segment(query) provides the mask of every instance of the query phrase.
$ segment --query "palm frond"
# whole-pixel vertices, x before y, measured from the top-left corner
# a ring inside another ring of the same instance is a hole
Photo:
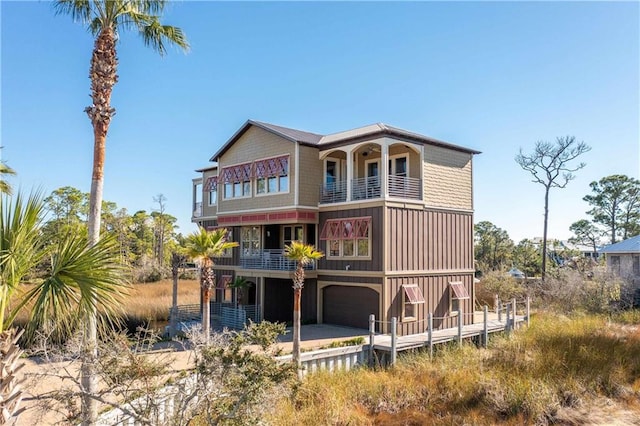
[[[11,314],[13,318],[20,309],[32,304],[29,325],[29,330],[56,328],[63,334],[70,332],[77,324],[79,319],[84,318],[95,309],[102,313],[104,318],[108,320],[118,314],[124,297],[128,293],[129,285],[126,281],[124,267],[116,261],[118,253],[116,241],[112,238],[103,238],[93,246],[89,247],[84,236],[69,234],[52,250],[50,264],[45,278],[28,291]]]
[[[143,41],[145,45],[151,47],[162,55],[166,55],[166,50],[165,43],[173,44],[181,48],[185,51],[189,51],[189,45],[183,32],[180,28],[167,25],[162,25],[157,17],[153,16],[148,23],[139,28]]]
[[[186,240],[186,250],[188,255],[194,259],[199,260],[212,257],[217,257],[223,254],[228,249],[239,246],[237,242],[227,241],[228,230],[224,228],[219,228],[213,231],[208,231],[204,228],[200,228],[199,231],[196,231],[189,235]]]
[[[85,24],[90,22],[92,14],[92,6],[90,0],[56,0],[54,4],[55,13],[59,15],[70,15],[74,21]]]
[[[285,257],[295,261],[305,266],[309,264],[315,260],[317,260],[323,257],[324,253],[321,251],[316,250],[314,246],[309,244],[305,244],[297,241],[293,241],[290,245],[285,246]]]

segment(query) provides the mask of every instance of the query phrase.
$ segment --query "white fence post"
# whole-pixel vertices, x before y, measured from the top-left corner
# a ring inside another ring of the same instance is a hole
[[[373,366],[373,362],[374,358],[373,357],[374,346],[375,330],[375,316],[374,314],[370,314],[369,319],[369,343],[368,364],[369,366]]]
[[[392,316],[391,323],[391,364],[395,366],[397,355],[397,318]]]
[[[505,329],[507,336],[509,333],[510,329],[510,325],[509,321],[510,317],[510,303],[508,303],[505,305],[506,309],[506,318]]]
[[[527,327],[531,326],[530,325],[530,298],[528,295],[526,298],[526,317]]]
[[[513,309],[512,316],[513,320],[512,325],[513,323],[513,329],[515,330],[517,326],[516,313],[517,315],[517,303],[515,298],[513,298],[512,301],[512,305]]]
[[[462,312],[460,308],[459,308],[457,312],[458,314],[458,336],[457,338],[459,346],[463,345],[462,344],[462,335],[463,319]]]
[[[483,313],[484,315],[484,320],[483,337],[483,339],[482,337],[484,349],[488,347],[488,306],[484,305]]]
[[[432,360],[433,356],[433,313],[429,311],[428,316],[428,334],[429,348],[429,352],[430,360]]]

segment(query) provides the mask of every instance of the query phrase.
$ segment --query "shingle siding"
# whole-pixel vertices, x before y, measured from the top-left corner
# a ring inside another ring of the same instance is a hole
[[[424,200],[428,206],[449,208],[472,209],[472,163],[471,154],[433,146],[425,146],[425,158],[423,166]]]

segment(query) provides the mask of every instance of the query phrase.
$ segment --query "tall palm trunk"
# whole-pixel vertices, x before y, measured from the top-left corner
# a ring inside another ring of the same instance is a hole
[[[101,223],[101,208],[103,193],[103,182],[106,140],[111,118],[115,112],[110,103],[113,86],[117,81],[117,74],[116,41],[113,29],[105,26],[96,39],[92,55],[90,73],[92,98],[93,104],[85,109],[92,123],[94,134],[94,149],[91,190],[90,195],[88,221],[89,245],[95,245],[99,239]],[[83,410],[83,425],[95,424],[98,413],[98,403],[91,397],[98,392],[97,376],[94,368],[97,355],[97,314],[95,307],[89,314],[85,322],[84,348],[85,352],[81,368],[82,382],[84,392],[82,400]]]
[[[293,322],[293,347],[292,360],[297,367],[300,375],[301,360],[300,357],[301,351],[300,346],[301,334],[300,336],[301,320],[301,296],[304,279],[304,267],[302,262],[298,262],[293,281],[294,281]]]
[[[214,287],[215,283],[215,274],[212,263],[209,259],[205,259],[204,262],[201,275],[202,299],[202,318],[203,332],[208,342],[210,332],[210,297],[211,291]]]

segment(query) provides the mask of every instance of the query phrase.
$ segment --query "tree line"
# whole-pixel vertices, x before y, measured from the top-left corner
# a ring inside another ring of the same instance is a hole
[[[167,212],[167,199],[162,193],[152,198],[155,206],[151,211],[140,210],[130,214],[126,208],[119,207],[115,202],[102,200],[100,234],[113,236],[117,244],[120,262],[131,270],[134,281],[154,281],[170,275],[171,252],[184,242],[183,235],[177,232],[176,218]],[[64,186],[53,191],[44,200],[47,216],[41,230],[45,241],[52,243],[58,242],[69,234],[88,235],[89,194],[70,186]]]
[[[586,245],[595,253],[604,244],[617,242],[640,234],[640,180],[624,175],[610,175],[590,184],[591,192],[582,198],[592,207],[586,212],[590,219],[581,219],[573,223],[568,229],[574,234],[568,241],[573,244]],[[476,268],[482,272],[506,270],[515,266],[528,276],[536,276],[541,275],[543,268],[542,242],[531,239],[525,239],[515,244],[506,231],[489,221],[481,221],[474,226]],[[580,255],[579,251],[572,250],[559,242],[551,240],[549,244],[552,248],[546,256],[546,260],[550,260],[553,266],[558,266],[561,261]]]

